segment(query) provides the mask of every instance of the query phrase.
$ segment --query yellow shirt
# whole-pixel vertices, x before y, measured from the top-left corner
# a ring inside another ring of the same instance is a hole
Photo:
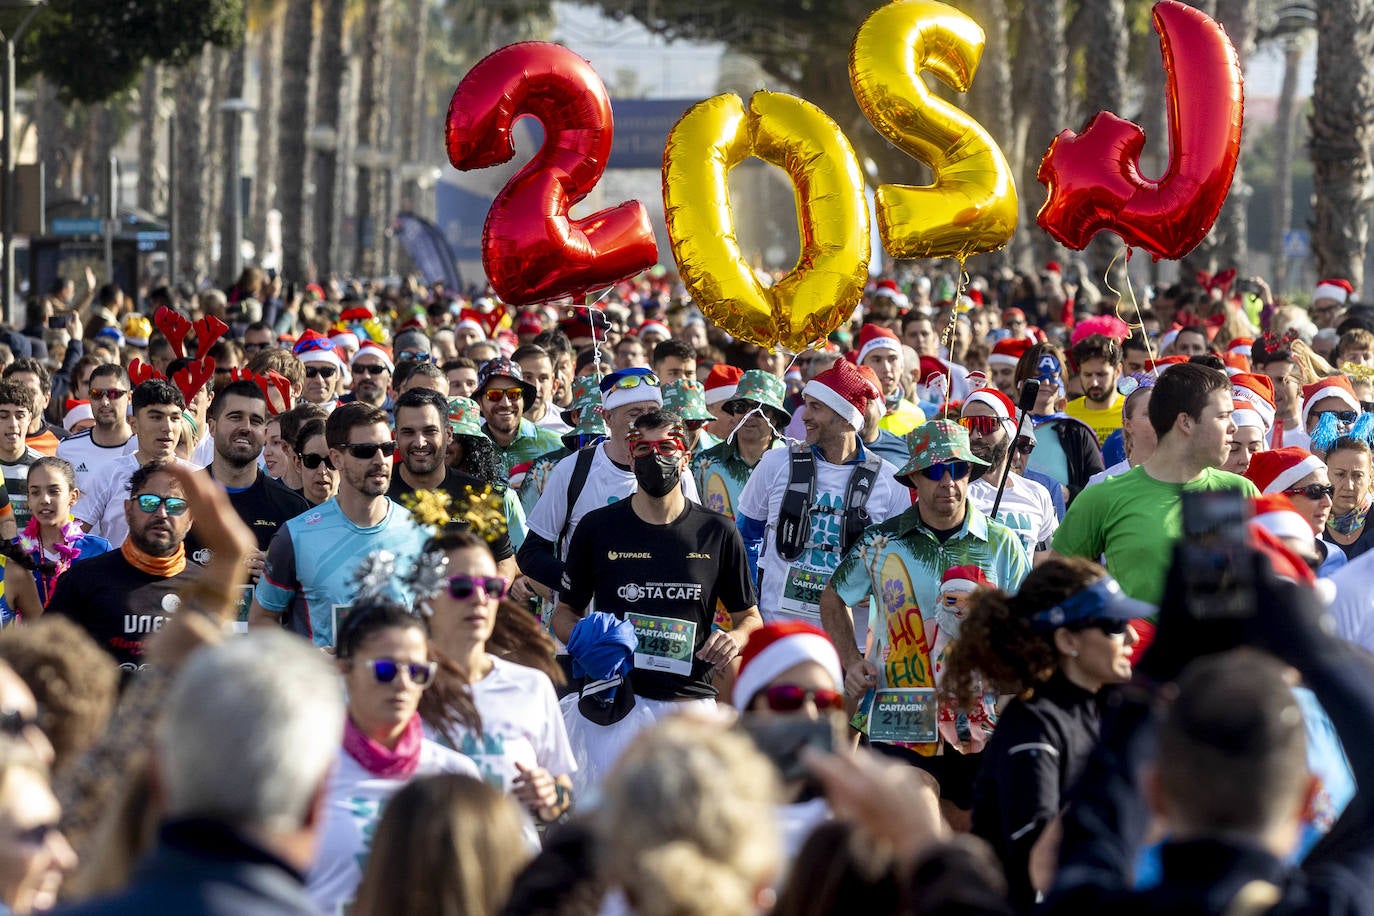
[[[878,427],[902,438],[908,433],[924,423],[926,418],[922,410],[914,404],[904,398],[898,401],[896,408],[886,414],[879,422]]]
[[[1097,437],[1100,446],[1110,434],[1122,426],[1121,405],[1123,399],[1119,393],[1113,391],[1113,397],[1108,407],[1104,409],[1089,408],[1085,397],[1080,397],[1069,402],[1064,410],[1069,416],[1082,422],[1092,428]]]

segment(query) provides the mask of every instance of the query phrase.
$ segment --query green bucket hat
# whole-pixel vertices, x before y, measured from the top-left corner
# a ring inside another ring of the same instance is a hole
[[[906,485],[912,485],[908,479],[910,475],[939,463],[963,461],[978,467],[987,467],[987,462],[977,457],[971,450],[967,431],[954,420],[937,419],[929,421],[910,432],[905,439],[911,459],[893,476]]]
[[[757,403],[765,409],[774,427],[783,428],[790,422],[791,416],[785,407],[783,400],[786,390],[784,382],[775,375],[766,371],[756,369],[744,372],[737,384],[735,394],[721,405],[724,410],[733,414],[743,414]]]
[[[600,406],[601,400],[599,386],[602,376],[596,373],[576,377],[573,382],[569,407],[560,409],[560,415],[564,423],[573,424],[573,412],[584,411],[588,405]]]
[[[684,421],[710,421],[716,418],[706,407],[704,386],[699,381],[684,378],[673,381],[663,386],[662,391],[664,409],[677,413]]]
[[[481,428],[482,418],[478,404],[472,399],[461,397],[454,397],[449,399],[449,424],[453,435],[485,436]]]
[[[575,427],[561,437],[566,447],[577,449],[579,440],[586,441],[587,437],[604,437],[608,435],[609,431],[599,410],[591,408],[600,406],[599,394],[594,390],[595,397],[588,408],[583,410]]]

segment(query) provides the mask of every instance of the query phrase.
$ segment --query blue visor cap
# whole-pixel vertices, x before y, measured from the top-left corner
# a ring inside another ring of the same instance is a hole
[[[1032,614],[1028,620],[1035,629],[1047,630],[1068,627],[1094,620],[1111,620],[1128,621],[1141,618],[1151,617],[1157,613],[1157,608],[1147,603],[1131,598],[1124,593],[1115,579],[1107,575],[1070,596],[1053,607]]]

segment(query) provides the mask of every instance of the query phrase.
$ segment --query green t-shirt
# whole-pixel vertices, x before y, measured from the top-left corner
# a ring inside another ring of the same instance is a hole
[[[1123,399],[1118,393],[1114,393],[1108,408],[1102,409],[1090,408],[1085,397],[1074,399],[1067,404],[1065,411],[1069,416],[1082,422],[1093,430],[1100,446],[1110,434],[1122,426],[1121,404]]]
[[[1141,465],[1119,476],[1083,490],[1070,507],[1054,537],[1053,548],[1058,554],[1096,559],[1105,556],[1106,567],[1130,597],[1158,605],[1172,558],[1172,546],[1182,533],[1181,494],[1184,490],[1195,491],[1238,489],[1250,497],[1258,496],[1258,490],[1248,479],[1210,467],[1198,479],[1182,485],[1158,481],[1147,474]]]

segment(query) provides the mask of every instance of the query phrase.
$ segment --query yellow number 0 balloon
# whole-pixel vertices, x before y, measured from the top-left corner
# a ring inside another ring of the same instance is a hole
[[[858,31],[850,54],[850,79],[857,100],[866,117],[896,146],[933,168],[935,184],[924,187],[891,184],[879,185],[875,197],[880,230],[887,253],[897,258],[964,258],[975,253],[995,250],[1008,242],[1017,225],[1017,195],[1010,169],[1000,149],[985,129],[961,110],[929,92],[919,73],[927,70],[958,91],[968,91],[986,43],[984,32],[972,18],[952,7],[934,0],[896,0],[870,14]]]
[[[705,315],[734,337],[768,348],[777,343],[799,351],[847,321],[866,284],[870,250],[868,213],[857,156],[835,122],[816,106],[791,95],[760,91],[752,96],[747,112],[739,96],[725,93],[698,103],[686,112],[670,133],[664,153],[663,184],[666,224],[681,278]],[[802,252],[794,269],[769,289],[762,286],[742,255],[736,236],[727,183],[728,171],[753,155],[786,171],[794,186]]]

